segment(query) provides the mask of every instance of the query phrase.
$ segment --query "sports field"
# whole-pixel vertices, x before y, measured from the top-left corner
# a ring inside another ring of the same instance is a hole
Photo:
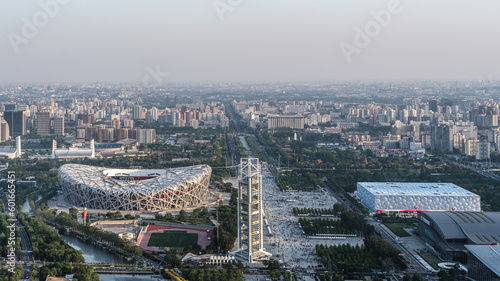
[[[165,247],[169,247],[173,250],[180,249],[196,244],[200,245],[204,250],[210,244],[213,238],[213,232],[211,229],[201,228],[200,229],[183,227],[155,225],[148,225],[136,244],[144,251],[151,253],[162,253]]]
[[[161,249],[168,247],[173,250],[182,249],[191,246],[196,245],[198,241],[198,233],[188,233],[185,231],[166,231],[164,232],[156,233],[152,233],[147,245],[149,247],[157,247]]]

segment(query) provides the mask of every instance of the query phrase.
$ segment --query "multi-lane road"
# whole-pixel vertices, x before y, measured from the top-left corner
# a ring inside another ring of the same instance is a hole
[[[280,165],[277,160],[273,157],[269,155],[265,149],[260,143],[256,137],[255,135],[250,135],[251,138],[261,154],[265,161],[269,166],[269,169],[272,175],[276,177],[279,173],[278,168],[275,167]]]
[[[30,262],[34,261],[33,250],[29,237],[26,231],[24,226],[18,221],[16,219],[16,225],[18,226],[21,239],[21,245],[22,255],[19,259],[25,262]]]
[[[488,171],[481,168],[474,167],[462,164],[455,161],[453,161],[444,159],[442,160],[447,162],[447,163],[459,165],[462,168],[468,169],[479,174],[491,179],[493,179],[499,181],[500,181],[500,176],[499,176],[496,174]]]

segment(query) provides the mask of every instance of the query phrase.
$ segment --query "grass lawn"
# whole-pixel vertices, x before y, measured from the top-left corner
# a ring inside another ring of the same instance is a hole
[[[407,237],[412,236],[403,229],[405,228],[409,228],[411,229],[415,226],[411,224],[397,223],[386,223],[385,225],[396,235],[400,237]]]
[[[430,252],[423,252],[418,254],[420,255],[420,256],[435,269],[437,270],[439,269],[438,264],[442,262],[439,258],[432,253]]]
[[[150,238],[148,242],[148,246],[155,247],[163,248],[168,247],[173,250],[179,249],[183,249],[190,246],[196,245],[198,240],[198,234],[194,233],[188,233],[185,231],[166,231],[162,233],[153,233]]]

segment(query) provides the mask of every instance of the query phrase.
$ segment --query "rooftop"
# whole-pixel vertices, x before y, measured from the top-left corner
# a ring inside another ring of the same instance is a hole
[[[358,184],[374,195],[407,195],[430,196],[472,196],[476,197],[477,195],[454,184],[450,183],[417,183],[395,182],[358,182]]]
[[[92,150],[90,149],[68,148],[70,149],[58,149],[54,152],[56,156],[56,158],[78,157],[91,157],[92,155]]]
[[[161,170],[117,169],[76,164],[65,164],[59,168],[59,177],[77,184],[84,184],[87,188],[105,190],[113,190],[126,193],[132,190],[147,192],[153,190],[163,190],[166,186],[171,190],[176,190],[188,184],[195,184],[201,181],[206,175],[210,176],[211,172],[210,166],[206,165],[199,165]],[[137,177],[141,180],[128,180],[129,176],[131,178]]]
[[[466,249],[486,266],[497,275],[500,277],[500,246],[475,245],[465,245]]]
[[[302,115],[282,115],[270,114],[269,113],[268,118],[279,118],[277,117],[282,118],[304,118],[304,116]]]
[[[153,177],[161,175],[167,172],[167,170],[155,170],[133,169],[107,169],[102,171],[103,175],[109,177],[120,176],[141,177]]]
[[[15,147],[7,146],[0,146],[0,153],[14,153],[16,151],[16,147],[14,146]]]
[[[435,224],[434,228],[439,228],[447,239],[468,239],[476,244],[485,244],[500,243],[500,212],[434,212],[430,211],[420,215],[430,218]]]

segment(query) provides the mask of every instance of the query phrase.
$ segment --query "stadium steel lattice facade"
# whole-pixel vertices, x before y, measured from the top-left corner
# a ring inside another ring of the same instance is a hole
[[[59,167],[59,177],[64,194],[70,203],[79,206],[95,209],[118,210],[161,210],[173,208],[181,208],[200,204],[206,197],[211,174],[211,167],[207,165],[201,165],[163,170],[119,169],[73,164],[67,164]]]

